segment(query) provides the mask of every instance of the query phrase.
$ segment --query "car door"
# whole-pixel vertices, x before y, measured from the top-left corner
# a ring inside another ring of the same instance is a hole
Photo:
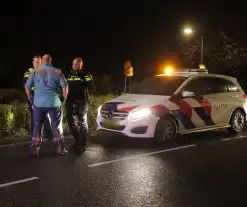
[[[204,95],[206,94],[206,81],[204,77],[196,77],[189,81],[183,88],[179,94],[182,100],[180,102],[180,107],[182,111],[186,113],[187,116],[190,120],[194,129],[197,128],[201,128],[209,125],[213,125],[213,123],[211,119],[210,103],[209,101],[205,99]],[[189,96],[184,96],[185,93],[189,94],[193,93],[193,95]],[[189,131],[188,127],[184,127],[187,128]]]
[[[205,98],[209,100],[212,105],[211,108],[211,115],[212,119],[216,125],[227,125],[231,116],[232,112],[236,106],[237,98],[238,94],[233,86],[234,84],[230,81],[223,78],[215,77],[210,77],[212,78],[208,78],[207,82]]]

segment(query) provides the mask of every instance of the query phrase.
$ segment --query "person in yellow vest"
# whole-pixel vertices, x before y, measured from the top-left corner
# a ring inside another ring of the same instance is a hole
[[[33,58],[32,65],[33,63],[33,68],[29,68],[24,74],[23,81],[24,85],[24,87],[27,82],[27,81],[30,76],[31,72],[35,69],[40,67],[42,63],[41,62],[41,57],[39,56],[34,56]],[[52,142],[52,134],[50,128],[50,121],[49,114],[46,118],[44,125],[42,128],[42,131],[41,133],[42,135],[44,131],[46,135],[48,139],[48,140]],[[28,107],[30,112],[31,118],[31,135],[33,131],[33,109],[32,111],[33,100],[29,101],[28,102]],[[34,87],[31,88],[32,96],[33,98],[34,96]]]

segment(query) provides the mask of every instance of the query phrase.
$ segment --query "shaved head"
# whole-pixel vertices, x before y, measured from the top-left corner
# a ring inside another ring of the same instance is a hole
[[[73,61],[73,65],[72,66],[73,70],[81,70],[83,65],[83,61],[82,58],[78,57],[76,57]]]
[[[49,54],[45,54],[42,58],[42,63],[45,64],[49,64],[50,65],[52,61],[52,59],[50,55]]]

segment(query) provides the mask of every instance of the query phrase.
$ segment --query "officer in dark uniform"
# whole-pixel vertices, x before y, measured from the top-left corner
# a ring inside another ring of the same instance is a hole
[[[32,65],[33,63],[33,68],[29,68],[24,74],[23,81],[24,85],[24,87],[27,82],[27,81],[30,76],[31,72],[35,69],[40,67],[42,63],[41,58],[40,56],[34,56],[33,58]],[[42,128],[41,134],[43,134],[44,131],[49,141],[52,142],[52,134],[50,128],[50,121],[49,116],[48,114],[45,120],[44,125]],[[30,101],[32,102],[28,101],[28,107],[30,112],[31,118],[31,135],[33,131],[33,112],[32,108],[33,104],[33,100]],[[34,97],[34,87],[31,88],[32,97]]]
[[[81,58],[76,57],[73,62],[72,69],[68,75],[67,80],[69,87],[69,93],[67,99],[66,107],[67,111],[67,119],[71,134],[72,134],[75,139],[75,143],[72,147],[78,152],[82,152],[85,148],[86,144],[86,140],[88,133],[88,127],[87,118],[89,99],[89,90],[94,92],[95,88],[93,79],[90,73],[82,71],[83,62]]]

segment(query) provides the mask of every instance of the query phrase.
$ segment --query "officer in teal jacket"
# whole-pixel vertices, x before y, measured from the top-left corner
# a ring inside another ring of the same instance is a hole
[[[63,130],[62,121],[62,109],[61,107],[62,103],[60,99],[60,88],[62,88],[63,92],[64,101],[66,101],[68,92],[68,85],[66,80],[63,74],[60,69],[54,68],[51,64],[52,60],[50,55],[44,55],[42,59],[42,66],[32,71],[28,80],[25,86],[27,96],[29,100],[33,100],[32,99],[31,87],[35,86],[34,92],[33,111],[33,117],[34,125],[32,137],[31,150],[33,156],[38,156],[42,139],[41,140],[40,131],[46,115],[49,114],[51,119],[51,123],[53,134],[56,140],[57,152],[60,155],[64,155],[68,153],[65,147],[64,142]]]
[[[23,81],[24,85],[24,87],[27,82],[28,78],[29,78],[32,71],[37,68],[41,66],[41,57],[39,56],[34,56],[33,58],[32,65],[33,63],[33,68],[29,68],[24,74]],[[51,142],[52,140],[52,133],[51,135],[49,128],[50,130],[50,120],[49,115],[48,115],[45,120],[44,126],[42,128],[41,135],[42,133],[42,136],[44,131],[47,136],[47,137]],[[32,135],[33,127],[33,115],[32,108],[33,100],[29,101],[28,102],[28,107],[30,112],[31,118],[31,133]],[[33,98],[34,96],[34,87],[31,88],[31,94]]]

